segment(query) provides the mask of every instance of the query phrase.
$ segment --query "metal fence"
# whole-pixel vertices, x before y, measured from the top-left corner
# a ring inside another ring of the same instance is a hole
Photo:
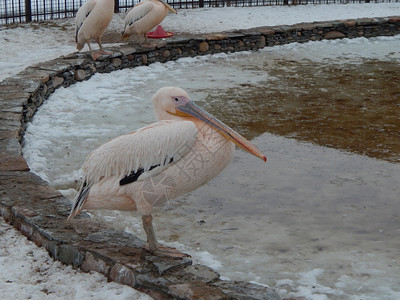
[[[0,0],[0,25],[8,24],[57,19],[74,17],[78,9],[87,0]],[[239,7],[262,6],[285,5],[320,4],[343,3],[400,2],[400,0],[168,0],[168,3],[175,8],[188,8],[211,7],[226,7],[232,6]],[[139,2],[141,0],[115,0],[115,12],[124,12]]]

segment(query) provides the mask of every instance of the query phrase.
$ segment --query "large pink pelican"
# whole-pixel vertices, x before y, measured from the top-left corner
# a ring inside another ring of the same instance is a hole
[[[146,0],[135,5],[128,13],[124,19],[125,24],[124,29],[122,33],[122,38],[125,39],[132,35],[136,35],[139,42],[143,42],[147,41],[147,33],[153,28],[162,22],[167,15],[169,10],[170,12],[177,13],[170,5],[163,0]]]
[[[120,136],[106,143],[95,150],[87,157],[82,168],[84,173],[83,182],[71,210],[69,219],[80,213],[82,209],[96,209],[137,210],[142,216],[143,227],[146,233],[149,250],[154,253],[158,250],[157,243],[152,223],[152,210],[154,205],[174,198],[194,190],[204,184],[217,175],[230,163],[234,155],[235,144],[250,153],[266,161],[266,157],[251,143],[232,129],[203,110],[192,102],[187,94],[183,89],[176,87],[163,87],[156,92],[152,98],[154,111],[158,121],[126,135]]]
[[[101,39],[106,29],[109,25],[112,19],[114,11],[114,0],[88,0],[78,10],[75,21],[75,34],[76,48],[80,51],[84,46],[87,43],[93,59],[96,60],[100,56],[104,54],[112,54],[103,50]],[[96,40],[99,46],[99,52],[93,52],[90,43],[91,40]]]

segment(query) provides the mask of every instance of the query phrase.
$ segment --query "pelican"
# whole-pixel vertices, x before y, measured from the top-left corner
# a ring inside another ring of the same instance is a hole
[[[246,151],[265,161],[266,157],[251,143],[235,131],[193,103],[186,92],[182,89],[177,87],[162,87],[152,97],[154,112],[158,121],[128,134],[117,137],[104,144],[89,154],[84,163],[82,169],[84,174],[81,187],[73,205],[68,219],[72,218],[84,209],[137,210],[142,217],[142,224],[147,237],[148,250],[153,253],[162,251],[157,246],[157,242],[152,223],[152,210],[154,205],[167,201],[194,190],[204,184],[217,175],[230,163],[234,156],[235,144]]]
[[[135,34],[138,38],[138,41],[141,42],[147,41],[147,33],[153,28],[162,22],[167,15],[169,10],[176,14],[177,12],[167,3],[163,0],[146,0],[135,5],[128,13],[124,19],[125,24],[124,29],[122,33],[122,38],[127,39],[131,35]]]
[[[104,51],[101,43],[101,39],[106,29],[109,25],[112,19],[114,11],[114,0],[88,0],[78,10],[75,21],[75,34],[76,48],[80,51],[84,46],[87,43],[93,59],[95,60],[103,54],[108,55],[112,53]],[[90,43],[91,40],[96,40],[99,46],[99,52],[93,52]]]

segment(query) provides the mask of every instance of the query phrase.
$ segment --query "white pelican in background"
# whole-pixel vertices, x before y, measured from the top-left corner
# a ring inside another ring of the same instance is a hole
[[[125,24],[124,29],[122,33],[122,38],[125,39],[132,35],[136,35],[139,42],[147,41],[147,33],[153,28],[162,22],[167,15],[169,10],[176,14],[177,12],[167,3],[163,0],[146,0],[135,5],[128,13],[124,19]]]
[[[91,52],[92,57],[95,61],[100,55],[107,54],[105,55],[112,54],[104,51],[101,43],[101,39],[106,29],[109,25],[112,19],[114,11],[114,0],[88,0],[78,10],[75,20],[75,34],[76,48],[80,51],[84,46],[87,43]],[[93,52],[89,41],[94,40],[98,43],[100,51],[98,52]]]
[[[177,87],[163,87],[156,92],[152,98],[155,115],[159,121],[151,124],[126,135],[120,136],[106,143],[95,150],[87,157],[82,168],[84,174],[83,183],[72,207],[69,219],[80,213],[82,209],[98,209],[137,210],[142,216],[143,227],[146,233],[149,250],[154,253],[157,249],[157,243],[152,224],[152,211],[153,205],[169,200],[194,190],[204,184],[217,175],[230,163],[234,155],[235,144],[266,162],[266,157],[251,143],[235,131],[212,116],[193,103],[185,91]]]

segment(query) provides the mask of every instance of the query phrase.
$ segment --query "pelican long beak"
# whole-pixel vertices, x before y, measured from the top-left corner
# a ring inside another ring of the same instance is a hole
[[[161,2],[172,12],[176,14],[177,14],[177,11],[169,5],[166,1],[162,0],[158,0]]]
[[[247,152],[261,159],[266,162],[267,160],[266,156],[255,146],[249,141],[242,136],[231,128],[220,121],[192,102],[190,101],[183,105],[176,107],[177,115],[186,116],[191,116],[201,120],[205,122],[214,128],[218,131],[224,136],[228,139]]]

